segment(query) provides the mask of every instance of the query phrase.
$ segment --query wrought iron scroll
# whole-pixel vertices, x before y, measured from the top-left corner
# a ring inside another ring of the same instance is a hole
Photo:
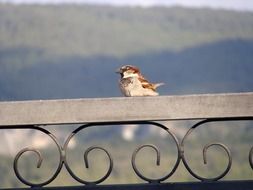
[[[142,179],[150,183],[159,183],[167,179],[174,174],[174,173],[178,167],[179,164],[181,159],[180,156],[180,149],[178,140],[175,135],[175,134],[171,132],[168,128],[163,125],[159,123],[151,122],[147,122],[150,124],[158,127],[164,130],[172,137],[175,144],[176,144],[177,150],[177,159],[171,171],[163,177],[155,179],[153,179],[146,177],[142,174],[139,171],[136,165],[136,156],[137,154],[142,148],[149,147],[155,150],[156,154],[157,154],[156,165],[160,165],[160,151],[156,146],[148,144],[144,145],[141,146],[136,149],[132,155],[132,166],[136,174]]]
[[[216,146],[223,150],[226,153],[228,161],[224,171],[220,174],[215,177],[211,178],[206,178],[199,175],[195,173],[187,162],[185,155],[185,145],[189,135],[197,128],[207,123],[214,122],[225,121],[248,120],[253,120],[253,117],[247,117],[243,118],[233,118],[211,119],[204,120],[197,123],[190,128],[185,135],[180,143],[175,134],[168,128],[160,123],[148,121],[119,122],[114,122],[92,123],[83,125],[74,130],[68,137],[63,146],[59,145],[57,138],[47,130],[41,127],[37,126],[30,125],[24,126],[0,126],[0,129],[31,129],[39,131],[50,137],[55,144],[59,153],[59,162],[56,170],[50,178],[45,181],[38,183],[31,182],[24,178],[21,173],[19,167],[19,161],[22,156],[27,152],[31,152],[37,156],[37,168],[41,168],[40,167],[43,161],[43,157],[40,152],[40,151],[34,148],[27,147],[19,151],[15,157],[13,165],[14,171],[18,179],[24,184],[31,187],[41,187],[49,184],[56,179],[62,168],[64,165],[71,177],[82,184],[89,185],[95,185],[100,183],[106,180],[110,175],[113,169],[113,160],[111,154],[105,148],[97,146],[92,146],[85,150],[83,155],[84,161],[84,166],[89,169],[89,153],[95,150],[99,150],[104,152],[108,158],[108,168],[104,175],[100,178],[96,180],[92,181],[88,181],[83,179],[75,174],[72,170],[67,160],[68,156],[68,148],[70,141],[74,138],[76,134],[85,129],[90,127],[97,126],[103,126],[136,124],[141,125],[151,125],[159,128],[166,131],[169,136],[172,137],[173,141],[176,146],[177,150],[177,158],[175,163],[173,167],[169,170],[165,176],[158,178],[150,178],[141,173],[138,168],[136,162],[136,157],[140,150],[146,148],[150,148],[154,150],[156,154],[156,165],[160,166],[160,151],[155,145],[149,144],[145,144],[140,146],[134,150],[131,161],[133,169],[136,175],[145,181],[152,183],[159,183],[165,181],[173,175],[177,169],[182,159],[183,163],[188,172],[194,177],[202,181],[216,181],[222,178],[227,175],[231,168],[232,164],[232,157],[229,148],[223,144],[219,142],[210,143],[204,146],[203,151],[203,160],[205,165],[207,162],[207,152],[210,147]],[[249,152],[249,163],[253,171],[253,146]]]
[[[97,184],[102,182],[108,178],[112,170],[113,166],[113,161],[111,156],[107,150],[101,147],[95,146],[97,147],[91,147],[87,149],[84,155],[85,162],[86,168],[88,165],[88,161],[87,156],[90,151],[94,149],[99,149],[104,151],[107,155],[109,159],[109,167],[107,173],[101,178],[95,181],[90,182],[83,180],[74,174],[74,173],[69,166],[69,165],[66,158],[67,153],[66,153],[68,145],[71,139],[80,131],[89,127],[95,126],[108,125],[116,125],[137,124],[142,125],[146,124],[155,126],[161,128],[171,135],[177,147],[178,153],[177,161],[176,162],[171,172],[170,172],[165,176],[161,178],[155,179],[151,179],[144,176],[139,172],[135,163],[135,159],[136,155],[139,151],[141,149],[144,147],[155,147],[157,154],[158,155],[160,151],[153,145],[143,145],[135,150],[132,157],[132,165],[134,170],[139,177],[146,181],[151,182],[149,183],[163,181],[170,177],[176,170],[180,162],[180,153],[179,144],[177,139],[175,135],[165,126],[159,123],[147,121],[141,121],[139,122],[115,122],[97,123],[87,124],[79,127],[71,133],[71,134],[66,141],[63,147],[63,149],[65,153],[64,162],[67,169],[71,176],[79,182],[87,185],[92,184]],[[158,156],[157,160],[158,165],[160,162],[160,157]]]
[[[191,175],[196,178],[202,181],[216,181],[222,178],[228,173],[231,168],[232,164],[232,157],[230,151],[224,144],[218,142],[214,143],[210,143],[204,146],[203,151],[203,160],[205,165],[207,162],[207,160],[206,153],[210,146],[217,146],[223,149],[226,153],[228,157],[228,163],[226,169],[219,175],[213,178],[206,178],[196,174],[190,167],[186,160],[184,152],[182,152],[182,160],[186,168]],[[194,130],[195,129],[206,123],[212,122],[215,121],[219,121],[217,120],[203,120],[205,121],[201,121],[196,124],[189,129],[186,134],[183,138],[181,143],[181,147],[183,151],[184,149],[185,142],[187,138]]]
[[[217,176],[212,178],[208,178],[202,177],[196,174],[190,167],[186,160],[184,152],[184,145],[187,138],[193,131],[195,129],[199,127],[204,124],[213,122],[228,121],[236,121],[253,120],[253,117],[244,117],[242,118],[221,118],[207,119],[199,122],[194,125],[188,130],[186,134],[183,138],[180,145],[182,152],[181,156],[182,160],[183,163],[185,167],[192,176],[202,181],[216,181],[223,178],[223,177],[227,175],[227,174],[230,170],[232,166],[232,158],[231,153],[229,149],[226,145],[223,144],[218,142],[212,143],[210,143],[204,146],[203,151],[203,159],[205,165],[207,162],[207,160],[206,153],[209,147],[213,146],[217,146],[224,150],[226,154],[228,159],[228,163],[226,168],[221,174]],[[253,147],[252,147],[249,154],[249,162],[252,169],[253,169],[252,156],[253,158]]]
[[[87,181],[80,178],[71,170],[71,168],[68,163],[67,158],[67,151],[69,143],[74,136],[80,131],[89,127],[100,125],[102,124],[100,123],[96,123],[98,124],[91,124],[83,125],[79,127],[71,133],[64,144],[63,148],[65,155],[64,153],[64,158],[63,158],[65,166],[67,170],[72,177],[79,182],[83,184],[89,185],[90,184],[98,184],[102,182],[108,178],[113,168],[113,160],[110,154],[105,148],[97,146],[93,146],[88,148],[84,153],[84,159],[85,167],[88,168],[89,168],[88,155],[92,150],[97,149],[104,151],[108,157],[109,161],[109,167],[105,175],[99,179],[94,181]]]
[[[51,138],[55,144],[58,150],[59,154],[59,161],[58,166],[55,172],[52,177],[45,181],[40,183],[34,183],[27,180],[23,177],[22,176],[19,170],[18,165],[19,160],[23,154],[27,152],[31,152],[35,153],[38,157],[37,168],[41,168],[40,167],[43,161],[43,158],[39,150],[37,150],[34,148],[27,147],[19,151],[17,155],[15,157],[13,165],[14,171],[17,177],[23,184],[33,187],[38,187],[47,185],[51,183],[57,177],[60,172],[62,168],[63,162],[62,157],[62,153],[60,144],[58,142],[56,137],[51,133],[47,130],[43,128],[36,126],[28,125],[30,126],[24,126],[20,127],[16,126],[6,127],[1,127],[0,129],[31,129],[39,131],[45,134]]]

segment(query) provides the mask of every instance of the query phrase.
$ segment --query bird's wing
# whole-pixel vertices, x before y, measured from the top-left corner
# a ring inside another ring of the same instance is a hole
[[[141,83],[143,88],[151,89],[151,90],[155,91],[156,87],[155,88],[154,84],[148,82],[148,80],[147,80],[142,76],[140,77],[139,78],[139,79]]]

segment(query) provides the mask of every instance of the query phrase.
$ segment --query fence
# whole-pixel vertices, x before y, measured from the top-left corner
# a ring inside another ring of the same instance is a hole
[[[206,123],[225,121],[244,120],[253,120],[253,93],[236,93],[232,94],[195,95],[177,96],[142,97],[128,98],[107,98],[85,99],[60,100],[27,101],[9,102],[0,102],[0,129],[32,129],[45,134],[50,137],[57,147],[60,159],[55,173],[47,180],[40,183],[34,183],[24,178],[19,170],[19,161],[24,153],[31,152],[38,156],[38,160],[37,167],[41,167],[42,157],[39,151],[33,148],[25,148],[19,151],[15,157],[13,162],[13,166],[16,176],[23,184],[36,189],[88,189],[92,190],[99,189],[105,190],[110,189],[120,190],[131,189],[170,189],[174,190],[183,189],[217,189],[215,190],[224,189],[253,189],[253,180],[246,180],[224,181],[220,180],[230,171],[232,163],[232,156],[229,148],[223,144],[218,142],[207,144],[203,150],[203,158],[206,163],[206,153],[209,147],[216,146],[222,149],[227,154],[227,165],[222,173],[212,178],[202,177],[194,172],[185,158],[184,152],[186,139],[198,127]],[[163,129],[173,140],[177,151],[177,159],[172,169],[165,176],[158,178],[150,178],[145,176],[138,168],[136,164],[136,156],[142,148],[148,148],[152,149],[156,152],[157,158],[157,165],[160,165],[160,151],[155,145],[149,144],[144,144],[134,150],[131,161],[133,170],[137,176],[148,183],[119,185],[115,184],[109,185],[103,185],[99,184],[109,177],[113,169],[113,159],[109,152],[102,147],[96,146],[92,146],[85,151],[84,158],[86,167],[89,167],[88,154],[92,151],[96,149],[103,151],[107,155],[109,162],[108,170],[103,177],[95,181],[87,181],[77,176],[72,170],[67,160],[68,155],[67,152],[70,140],[80,131],[88,127],[110,125],[117,125],[120,124],[137,124],[139,125],[146,124]],[[180,141],[174,133],[166,126],[159,122],[169,120],[201,120],[191,127]],[[63,146],[55,136],[43,127],[45,125],[59,125],[61,124],[81,124],[68,137]],[[47,187],[59,174],[64,166],[74,180],[78,181],[83,185],[72,187]],[[174,174],[180,164],[184,165],[188,172],[201,182],[179,182],[175,183],[163,182]],[[248,153],[249,165],[252,169],[253,175],[253,146]]]

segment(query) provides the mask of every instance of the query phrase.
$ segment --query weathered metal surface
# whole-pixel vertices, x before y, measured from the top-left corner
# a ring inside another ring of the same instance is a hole
[[[196,119],[215,118],[242,117],[253,116],[253,93],[235,93],[231,94],[216,94],[196,95],[174,96],[144,97],[101,98],[85,99],[51,100],[28,101],[6,102],[0,102],[0,125],[17,125],[40,124],[54,124],[77,123],[99,122],[118,121],[156,120]]]

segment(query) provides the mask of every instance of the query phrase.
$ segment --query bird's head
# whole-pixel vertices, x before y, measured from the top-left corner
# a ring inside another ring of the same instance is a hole
[[[140,72],[138,67],[130,65],[126,65],[121,67],[115,72],[118,73],[121,75],[121,78],[134,77],[136,76],[137,77],[139,76]]]

